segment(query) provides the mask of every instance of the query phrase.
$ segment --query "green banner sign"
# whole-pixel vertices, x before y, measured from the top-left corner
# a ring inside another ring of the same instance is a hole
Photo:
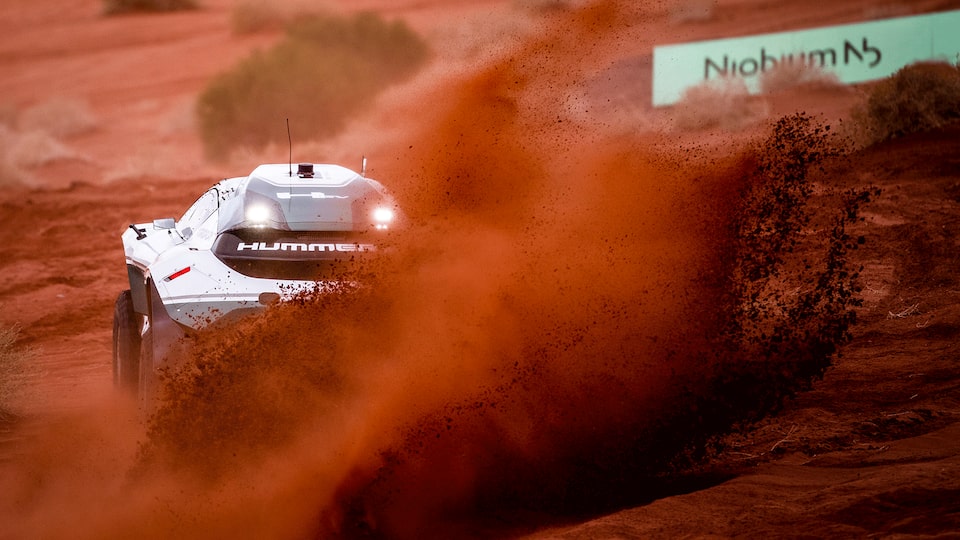
[[[801,62],[834,73],[841,82],[850,84],[887,77],[906,65],[924,60],[943,60],[955,63],[960,59],[960,10],[845,25],[654,47],[653,61],[653,106],[671,105],[680,100],[685,90],[709,81],[733,78],[742,79],[751,92],[757,92],[759,76],[785,62]]]

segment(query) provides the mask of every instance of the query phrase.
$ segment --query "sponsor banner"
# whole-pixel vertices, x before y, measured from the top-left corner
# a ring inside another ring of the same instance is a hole
[[[834,73],[841,82],[849,84],[884,78],[909,64],[924,60],[942,60],[956,63],[960,54],[960,10],[870,22],[688,43],[655,47],[653,58],[653,106],[671,105],[680,100],[685,90],[708,81],[730,78],[741,79],[752,93],[757,93],[760,75],[784,62],[803,62]]]

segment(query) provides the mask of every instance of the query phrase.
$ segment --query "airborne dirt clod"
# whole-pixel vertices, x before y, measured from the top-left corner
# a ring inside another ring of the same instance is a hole
[[[404,129],[385,136],[363,118],[343,140],[370,139],[377,148],[376,174],[396,195],[412,223],[354,291],[288,303],[233,328],[202,333],[170,377],[172,391],[145,427],[109,385],[110,313],[125,278],[118,236],[129,222],[180,213],[210,182],[209,177],[172,180],[150,176],[104,186],[96,158],[34,170],[36,183],[54,173],[78,181],[12,189],[1,193],[0,324],[20,323],[22,345],[34,351],[41,387],[24,405],[27,417],[0,433],[0,536],[61,538],[356,537],[634,537],[939,534],[960,528],[958,411],[956,238],[960,235],[960,131],[956,125],[859,151],[842,150],[831,134],[853,98],[838,87],[772,97],[774,116],[743,133],[641,134],[611,102],[637,95],[617,85],[620,66],[642,66],[653,42],[760,31],[806,24],[811,7],[719,1],[714,15],[691,25],[670,20],[670,10],[624,2],[572,3],[537,11],[533,30],[503,55],[420,86],[409,103],[401,92],[384,100],[384,118],[403,118]],[[94,156],[102,145],[117,149],[179,97],[195,95],[208,72],[158,86],[136,70],[122,99],[112,63],[93,63],[76,90],[90,94],[94,112],[118,121],[69,141]],[[176,23],[130,18],[160,51],[184,42],[199,71],[252,44],[228,41],[226,2],[211,2],[208,10],[176,16]],[[468,9],[520,16],[504,2],[369,2],[357,5],[409,17],[416,29],[451,21]],[[0,83],[1,96],[21,101],[52,86],[25,84],[50,65],[9,43],[0,59],[13,76]],[[859,20],[873,3],[851,0],[818,7],[821,20]],[[77,15],[73,50],[99,53],[106,46],[89,36],[103,21]],[[206,53],[163,31],[170,23],[214,30]],[[14,22],[45,3],[14,0],[17,10],[0,18],[24,44],[31,35]],[[111,56],[141,62],[129,30]],[[195,137],[145,139],[172,148],[196,146]],[[635,121],[645,127],[670,123],[645,110]],[[916,9],[943,9],[940,3],[916,2]]]

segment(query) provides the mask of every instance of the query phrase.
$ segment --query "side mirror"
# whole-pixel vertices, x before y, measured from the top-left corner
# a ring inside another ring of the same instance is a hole
[[[153,223],[155,229],[166,230],[175,228],[175,220],[176,219],[172,218],[155,219]]]

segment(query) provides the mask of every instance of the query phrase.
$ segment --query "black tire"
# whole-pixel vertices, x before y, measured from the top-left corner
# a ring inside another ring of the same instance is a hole
[[[113,329],[113,380],[116,387],[133,393],[137,392],[140,375],[139,371],[141,340],[137,314],[134,312],[131,290],[122,291],[116,301],[115,307]]]

